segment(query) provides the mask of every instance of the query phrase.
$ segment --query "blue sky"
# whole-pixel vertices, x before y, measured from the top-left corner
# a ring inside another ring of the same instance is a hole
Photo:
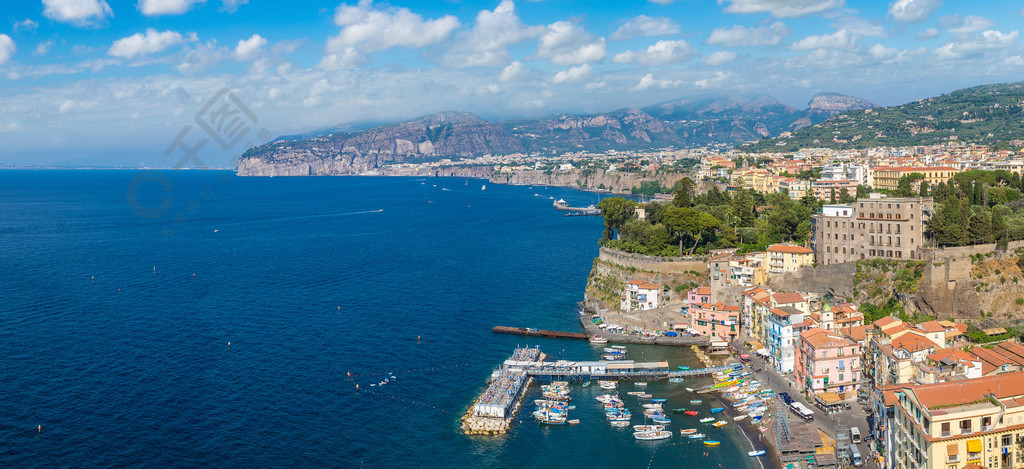
[[[834,91],[892,105],[978,84],[1018,81],[1024,71],[1024,52],[1018,33],[1024,23],[1024,2],[795,0],[510,1],[358,2],[235,0],[44,0],[7,3],[0,24],[0,163],[37,164],[66,163],[169,164],[162,153],[202,106],[226,86],[259,118],[254,126],[276,136],[353,122],[381,122],[405,119],[445,110],[466,110],[490,119],[576,112],[599,112],[705,94],[769,94],[799,108],[820,91]],[[208,162],[222,165],[244,148],[217,149]]]

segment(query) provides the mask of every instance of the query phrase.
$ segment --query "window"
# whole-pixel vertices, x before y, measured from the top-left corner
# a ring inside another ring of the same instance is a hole
[[[948,422],[943,422],[941,425],[941,435],[942,437],[946,437],[950,435],[950,423]]]

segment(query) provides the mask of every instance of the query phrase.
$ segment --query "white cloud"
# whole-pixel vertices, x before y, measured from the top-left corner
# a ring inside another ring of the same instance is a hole
[[[703,62],[709,65],[718,66],[728,64],[734,62],[738,59],[738,55],[735,52],[723,50],[721,51],[717,51],[704,58]]]
[[[346,47],[341,50],[325,55],[318,65],[318,68],[329,70],[340,70],[353,68],[367,61],[354,47]]]
[[[174,45],[185,43],[185,39],[178,32],[172,31],[167,31],[159,32],[152,28],[148,28],[145,33],[139,33],[114,41],[108,51],[108,55],[127,59],[131,59],[137,56],[147,55],[162,51]]]
[[[708,88],[722,83],[732,76],[730,73],[723,72],[721,71],[717,71],[714,77],[701,79],[694,82],[694,85],[701,88]]]
[[[925,40],[934,38],[939,36],[940,32],[937,28],[930,27],[923,31],[921,31],[915,34],[915,38],[921,40]]]
[[[73,24],[77,26],[89,26],[104,21],[108,16],[112,17],[113,13],[105,0],[42,0],[44,5],[43,16],[55,21]]]
[[[941,0],[897,0],[891,3],[887,14],[892,17],[895,21],[909,23],[918,23],[924,21],[942,4]]]
[[[514,3],[510,0],[503,0],[493,11],[483,10],[478,13],[474,27],[461,37],[458,43],[446,57],[446,62],[456,66],[497,65],[508,63],[511,58],[506,49],[511,45],[540,36],[545,30],[545,26],[527,26],[521,21],[516,12]]]
[[[576,81],[588,75],[592,72],[592,67],[588,64],[584,64],[577,67],[573,67],[568,70],[558,72],[552,79],[552,83],[560,83]]]
[[[204,0],[139,0],[138,4],[138,8],[141,13],[147,16],[172,15],[180,15],[186,13],[194,4],[206,2]]]
[[[499,79],[504,82],[520,81],[528,75],[528,70],[520,61],[514,61],[503,69],[499,76]]]
[[[249,3],[249,0],[222,0],[222,6],[219,10],[231,14],[236,12],[239,6],[244,5]]]
[[[845,29],[841,29],[832,34],[808,36],[792,44],[791,49],[795,51],[818,49],[850,49],[854,47],[857,37]]]
[[[718,0],[718,4],[729,3],[723,11],[727,13],[760,13],[767,12],[776,18],[787,17],[798,17],[822,12],[841,7],[845,4],[845,0]]]
[[[33,53],[36,55],[44,55],[48,53],[54,44],[54,40],[52,39],[39,43]]]
[[[979,57],[988,51],[1002,49],[1011,46],[1015,44],[1020,33],[1015,30],[1008,33],[1004,33],[994,30],[987,30],[976,36],[968,39],[956,42],[950,42],[938,48],[934,52],[935,56],[941,59],[950,60],[954,60]]]
[[[231,58],[233,52],[227,47],[219,46],[215,39],[201,44],[197,44],[193,47],[187,47],[184,59],[175,67],[179,72],[186,75],[194,75]]]
[[[21,21],[14,22],[12,29],[15,31],[21,31],[23,30],[28,31],[38,29],[39,23],[29,18],[27,18]]]
[[[547,58],[556,65],[576,65],[588,62],[601,61],[607,56],[606,42],[604,38],[596,38],[574,23],[566,21],[559,21],[549,25],[538,41],[538,57]]]
[[[777,45],[787,36],[792,33],[792,29],[780,22],[776,22],[768,26],[753,28],[748,28],[738,25],[728,28],[718,28],[713,31],[706,42],[709,44],[714,44],[731,47]]]
[[[447,39],[460,24],[456,16],[448,15],[436,19],[428,20],[406,8],[389,7],[380,10],[373,8],[373,0],[362,0],[356,5],[343,4],[336,9],[334,23],[342,28],[338,35],[330,37],[327,42],[327,53],[337,53],[343,51],[348,47],[355,47],[364,52],[378,51],[400,46],[411,48],[421,48]]]
[[[14,41],[8,35],[4,34],[0,34],[0,65],[8,61],[13,53],[16,51],[16,45]]]
[[[653,88],[659,88],[664,89],[681,86],[682,82],[683,81],[679,80],[655,79],[652,74],[647,74],[642,77],[639,83],[629,89],[630,92],[643,91]]]
[[[234,52],[235,60],[246,61],[250,61],[255,59],[258,55],[263,46],[264,46],[269,42],[258,34],[253,34],[249,39],[239,40]]]
[[[845,29],[856,36],[867,37],[886,37],[887,35],[885,28],[878,24],[859,17],[845,17],[841,20],[831,25],[836,29]]]
[[[691,60],[695,54],[695,50],[689,43],[684,40],[678,40],[674,41],[662,40],[650,46],[645,50],[637,51],[629,51],[617,54],[612,58],[613,62],[624,63],[636,63],[640,65],[664,65],[673,63],[684,62]]]
[[[660,35],[676,34],[680,32],[680,26],[675,22],[667,18],[660,17],[654,18],[645,15],[641,15],[627,21],[608,37],[611,40],[624,40],[636,37],[644,37]]]
[[[993,21],[983,17],[975,16],[960,17],[960,15],[955,14],[944,17],[939,21],[942,25],[947,27],[947,31],[954,33],[967,33],[981,31],[990,28],[996,24]]]

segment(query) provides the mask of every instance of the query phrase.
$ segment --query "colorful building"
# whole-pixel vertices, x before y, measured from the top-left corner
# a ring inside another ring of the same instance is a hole
[[[732,305],[727,306],[719,302],[712,304],[691,305],[689,312],[691,320],[691,328],[697,331],[699,335],[716,338],[727,341],[735,339],[739,333],[740,327],[740,307]]]
[[[811,328],[802,332],[796,358],[795,372],[797,377],[796,383],[799,388],[814,394],[833,392],[843,399],[853,398],[858,390],[862,367],[860,355],[862,351],[861,345],[855,341],[834,332],[818,328]]]
[[[623,311],[646,310],[658,308],[661,286],[642,280],[632,280],[626,284],[626,288],[625,295],[621,297],[620,309]]]

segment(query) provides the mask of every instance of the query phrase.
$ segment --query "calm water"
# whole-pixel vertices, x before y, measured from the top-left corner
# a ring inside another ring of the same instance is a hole
[[[457,179],[374,178],[236,178],[225,172],[172,174],[173,189],[144,184],[140,202],[155,207],[165,196],[174,201],[170,214],[158,219],[139,218],[125,199],[132,171],[0,171],[0,418],[0,467],[77,467],[110,466],[185,467],[582,467],[677,467],[688,460],[709,467],[761,467],[746,457],[749,446],[734,426],[704,431],[724,444],[708,450],[677,436],[666,442],[635,442],[628,431],[610,428],[592,396],[602,393],[597,387],[573,388],[580,426],[547,428],[526,420],[502,438],[468,438],[457,433],[458,417],[485,384],[485,378],[518,344],[537,343],[554,358],[596,359],[600,351],[584,342],[548,340],[491,334],[494,324],[580,331],[572,307],[580,300],[602,228],[598,217],[565,217],[551,208],[550,196],[585,205],[599,201],[596,195],[554,188],[510,187]],[[686,349],[630,346],[630,358],[696,364]],[[650,392],[670,398],[667,407],[687,406],[683,384],[651,383]],[[381,389],[368,387],[393,371],[399,378]],[[347,373],[375,393],[356,393]],[[679,416],[673,429],[700,425]]]

